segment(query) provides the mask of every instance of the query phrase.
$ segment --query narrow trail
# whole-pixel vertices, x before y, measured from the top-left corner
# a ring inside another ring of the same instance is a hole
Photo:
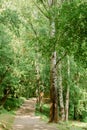
[[[58,130],[55,125],[56,124],[49,124],[41,120],[39,116],[35,116],[35,106],[36,100],[33,98],[34,99],[26,100],[19,110],[17,112],[13,126],[13,129],[11,130]]]

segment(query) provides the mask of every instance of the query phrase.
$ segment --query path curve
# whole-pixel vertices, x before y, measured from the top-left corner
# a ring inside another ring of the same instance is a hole
[[[57,129],[55,124],[49,124],[41,120],[39,116],[35,116],[35,107],[36,99],[34,98],[32,99],[26,100],[19,110],[17,112],[13,126],[13,129],[11,130],[59,130]]]

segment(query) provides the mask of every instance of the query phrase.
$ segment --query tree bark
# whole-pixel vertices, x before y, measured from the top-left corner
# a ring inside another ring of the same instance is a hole
[[[74,101],[74,107],[73,111],[74,111],[73,119],[76,120],[77,120],[78,116],[78,111],[77,113],[78,106],[77,108],[78,104],[77,106],[78,102],[79,101]],[[75,77],[74,80],[75,78],[74,82],[79,89],[79,87],[80,75],[81,74],[77,71],[76,75],[75,73]]]
[[[5,93],[0,102],[0,106],[4,106],[5,103],[10,93],[10,89],[7,89]]]
[[[56,64],[56,52],[54,52],[51,58],[51,68],[50,72],[51,76],[51,82],[50,95],[51,104],[50,109],[50,118],[49,122],[53,122],[57,123],[58,121],[58,104],[57,91],[57,77]]]
[[[40,71],[39,66],[37,62],[35,62],[36,72],[36,78],[37,86],[36,93],[37,99],[37,103],[40,104]]]
[[[53,122],[57,123],[58,121],[58,102],[57,87],[57,76],[56,61],[56,54],[55,47],[55,43],[53,43],[54,45],[53,52],[51,58],[51,62],[50,77],[50,81],[51,79],[50,84],[50,98],[51,102],[50,109],[50,117],[49,122]],[[50,18],[49,21],[50,26],[49,27],[49,35],[50,39],[54,39],[55,37],[56,32],[54,31],[56,31],[55,26],[55,20],[54,20]],[[54,0],[48,0],[48,5],[50,10],[54,5],[56,5],[56,2],[58,1]]]
[[[38,60],[35,64],[36,68],[36,75],[37,85],[36,94],[37,100],[37,104],[39,104],[39,111],[42,112],[43,110],[42,111],[43,100],[44,92],[40,90],[40,68],[38,62]],[[37,61],[38,59],[38,53],[37,55]]]
[[[75,104],[74,105],[74,114],[73,119],[76,120],[77,118],[77,108]]]
[[[42,108],[43,104],[43,100],[44,92],[40,92],[40,112],[44,111],[43,110]]]
[[[65,111],[65,120],[68,121],[69,111],[68,113],[69,109],[69,87],[70,75],[70,63],[69,56],[67,56],[67,67],[68,79],[67,87],[66,98]]]
[[[62,79],[62,75],[61,70],[62,72],[62,65],[60,60],[59,67],[58,66],[59,70],[59,96],[60,106],[61,116],[61,120],[64,121],[65,119],[65,114],[64,105],[63,96],[63,92]]]

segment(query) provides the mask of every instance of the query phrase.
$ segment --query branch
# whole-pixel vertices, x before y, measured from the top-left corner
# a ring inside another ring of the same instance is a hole
[[[34,33],[37,38],[38,36],[36,30],[34,28],[33,24],[30,22],[29,22]]]
[[[43,0],[42,1],[42,3],[44,8],[48,13],[48,11],[45,4]]]
[[[49,15],[48,17],[44,12],[34,1],[34,0],[33,1],[36,6],[44,16],[48,19],[49,19]]]
[[[34,28],[33,24],[30,22],[29,22],[31,26],[31,28],[33,31],[33,32],[35,35],[37,39],[36,41],[39,41],[39,38],[37,32]],[[36,50],[38,53],[38,48],[37,50],[38,46],[36,44]]]
[[[65,54],[59,59],[58,60],[56,63],[56,67],[57,65],[67,54],[67,52],[65,52]]]

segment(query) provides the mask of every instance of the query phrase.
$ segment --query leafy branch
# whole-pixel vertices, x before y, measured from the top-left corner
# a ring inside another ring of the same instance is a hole
[[[33,1],[33,2],[35,5],[46,18],[49,19],[50,18],[38,5],[38,3],[37,5],[35,1],[34,3],[34,0]],[[43,2],[42,2],[46,10],[47,10]]]

